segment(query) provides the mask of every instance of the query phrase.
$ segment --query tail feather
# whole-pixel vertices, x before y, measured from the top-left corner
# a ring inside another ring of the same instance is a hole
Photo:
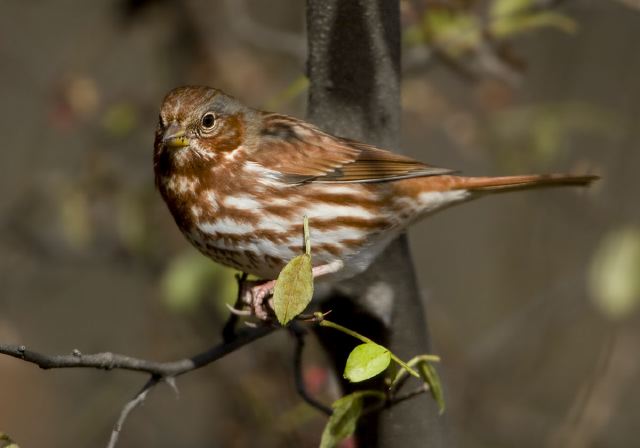
[[[600,177],[593,175],[542,174],[544,175],[524,175],[493,177],[458,177],[456,185],[453,189],[464,189],[476,192],[490,192],[511,191],[521,189],[526,189],[565,186],[587,186]]]

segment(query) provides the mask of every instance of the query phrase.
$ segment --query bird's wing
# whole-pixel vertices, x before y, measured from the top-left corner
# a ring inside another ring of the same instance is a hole
[[[282,181],[290,183],[316,182],[333,183],[358,183],[387,181],[413,177],[430,176],[452,173],[452,170],[430,166],[410,158],[352,140],[336,137],[322,131],[310,124],[290,117],[272,114],[265,116],[264,125],[261,130],[256,150],[249,156],[249,160],[280,173]]]

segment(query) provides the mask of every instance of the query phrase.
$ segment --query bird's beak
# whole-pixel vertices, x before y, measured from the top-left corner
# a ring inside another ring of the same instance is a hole
[[[165,131],[163,137],[163,141],[167,147],[176,149],[185,147],[190,145],[190,140],[185,135],[185,129],[176,123],[172,123]]]

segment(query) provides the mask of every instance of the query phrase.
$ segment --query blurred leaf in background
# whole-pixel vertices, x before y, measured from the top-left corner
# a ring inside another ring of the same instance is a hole
[[[425,8],[420,21],[406,28],[403,38],[407,46],[426,45],[440,54],[450,58],[449,65],[454,61],[460,62],[463,58],[475,65],[473,72],[482,72],[503,77],[507,80],[515,80],[507,72],[513,69],[520,70],[520,64],[505,45],[508,40],[515,36],[540,29],[552,28],[568,33],[574,33],[577,29],[577,24],[572,18],[543,6],[533,0],[495,0],[491,2],[468,1],[464,2],[440,2]],[[472,67],[460,66],[456,68],[466,71]]]
[[[73,112],[80,117],[85,118],[91,116],[98,108],[100,100],[99,90],[96,82],[93,78],[83,75],[70,77],[65,90],[65,97]]]
[[[589,279],[589,288],[592,299],[599,310],[610,319],[621,319],[627,317],[637,310],[640,303],[640,227],[636,226],[616,228],[605,235],[592,258]]]
[[[67,131],[74,127],[80,120],[90,119],[100,106],[100,93],[96,81],[88,75],[75,73],[77,74],[68,74],[65,78],[55,89],[51,98],[50,108],[48,112],[48,124],[55,129],[62,131]]]
[[[151,243],[151,233],[149,230],[150,225],[147,220],[147,211],[143,200],[146,198],[144,194],[134,194],[130,192],[121,192],[116,199],[116,229],[121,242],[131,253],[140,253],[145,251]]]
[[[169,309],[177,312],[186,313],[195,311],[208,292],[214,287],[216,292],[212,299],[222,310],[225,303],[233,303],[236,291],[235,271],[215,263],[195,250],[188,249],[171,260],[162,278],[161,285],[163,301]]]
[[[534,0],[493,0],[490,10],[490,22],[489,29],[492,35],[497,38],[503,38],[541,28],[554,28],[567,33],[575,33],[577,29],[577,23],[569,17],[560,13],[548,10],[537,8],[538,3]]]
[[[58,192],[58,198],[59,223],[64,239],[69,246],[76,250],[81,250],[86,248],[91,242],[94,236],[94,229],[91,221],[89,200],[85,191],[78,185],[73,185],[65,182]]]
[[[132,133],[137,128],[139,121],[138,111],[132,103],[126,102],[125,101],[113,104],[107,108],[102,119],[102,125],[109,135],[116,137],[124,137]]]
[[[410,45],[426,44],[437,47],[451,56],[459,57],[465,53],[476,48],[482,40],[482,33],[481,24],[476,16],[465,11],[448,8],[430,8],[425,13],[421,22],[413,26],[408,27],[404,33],[403,37],[405,44]]]
[[[19,448],[19,446],[13,441],[9,435],[0,431],[0,447],[5,448]]]
[[[613,138],[619,135],[621,128],[621,120],[608,111],[587,104],[577,103],[542,103],[529,106],[509,107],[493,114],[489,118],[487,147],[497,152],[497,159],[507,168],[515,171],[534,166],[546,169],[568,149],[572,138],[578,136],[595,136]]]

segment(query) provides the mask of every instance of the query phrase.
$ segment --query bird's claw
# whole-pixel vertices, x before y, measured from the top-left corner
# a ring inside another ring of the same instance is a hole
[[[246,309],[239,309],[234,307],[227,303],[226,306],[232,315],[233,314],[242,317],[250,316],[252,313],[250,310]]]
[[[275,285],[275,280],[269,281],[246,281],[242,283],[241,302],[249,306],[250,310],[246,310],[247,314],[242,310],[243,315],[254,315],[259,319],[265,321],[269,320],[272,313],[273,305],[272,301],[270,298],[273,293],[273,289]]]

